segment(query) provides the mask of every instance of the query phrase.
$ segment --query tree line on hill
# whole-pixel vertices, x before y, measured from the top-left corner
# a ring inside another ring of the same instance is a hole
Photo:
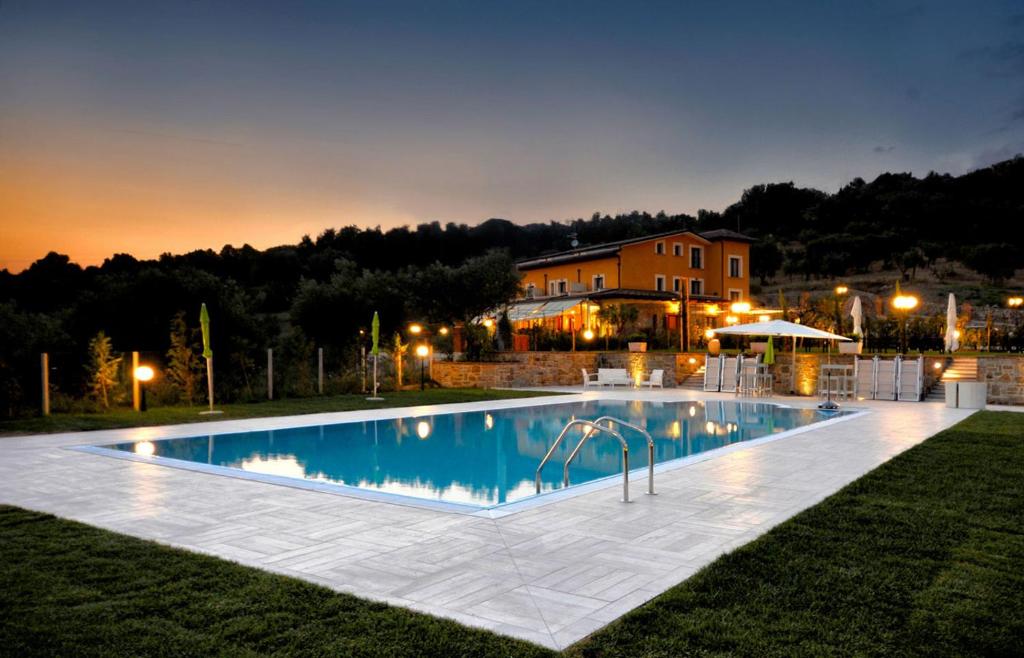
[[[909,279],[918,268],[931,267],[941,276],[943,262],[959,261],[997,282],[1024,265],[1019,247],[1024,240],[1024,158],[1019,157],[963,176],[884,174],[869,183],[857,178],[834,194],[784,183],[753,186],[724,211],[692,215],[638,212],[522,225],[494,218],[477,225],[428,223],[391,229],[346,227],[304,237],[298,244],[259,250],[247,245],[142,260],[116,253],[99,266],[81,267],[62,254],[50,253],[20,273],[0,272],[0,414],[11,416],[35,406],[38,399],[38,353],[55,354],[55,385],[72,398],[89,389],[88,346],[102,330],[115,351],[139,350],[166,362],[180,318],[193,341],[200,303],[206,302],[213,317],[213,341],[219,364],[218,394],[231,400],[258,396],[262,351],[271,346],[279,358],[301,370],[312,360],[313,345],[327,348],[330,361],[339,369],[351,366],[374,309],[380,312],[385,337],[413,320],[437,324],[470,320],[513,295],[518,285],[513,260],[569,249],[573,241],[587,245],[682,229],[704,231],[726,227],[759,239],[752,247],[751,273],[766,283],[781,272],[811,277],[831,277],[864,271],[878,263],[897,268]],[[278,390],[300,393],[309,387],[301,376]]]

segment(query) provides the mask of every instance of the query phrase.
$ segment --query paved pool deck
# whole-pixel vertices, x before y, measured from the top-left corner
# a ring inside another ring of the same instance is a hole
[[[423,415],[444,411],[476,411],[525,406],[553,400],[540,398],[370,411],[363,411],[40,436],[0,438],[0,501],[292,576],[340,591],[421,611],[560,650],[685,579],[722,554],[748,542],[893,457],[973,413],[934,403],[848,402],[843,407],[868,411],[850,419],[775,440],[736,445],[714,457],[656,474],[657,496],[643,496],[646,478],[633,480],[633,503],[621,504],[621,479],[603,488],[496,518],[426,509],[186,470],[64,449],[70,446]],[[558,401],[603,397],[652,400],[736,400],[736,396],[675,389],[660,391],[598,391],[567,388],[578,394]],[[818,401],[806,398],[757,399],[798,406],[814,406]]]

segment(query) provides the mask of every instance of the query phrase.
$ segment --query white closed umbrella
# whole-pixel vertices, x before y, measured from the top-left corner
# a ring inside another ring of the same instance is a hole
[[[957,319],[957,315],[955,295],[951,293],[949,294],[946,317],[946,327],[944,339],[944,347],[947,352],[955,352],[959,347],[959,341],[956,333]]]
[[[791,390],[796,391],[796,338],[803,338],[825,340],[850,341],[849,338],[803,325],[782,320],[771,320],[771,321],[737,325],[714,330],[715,334],[732,335],[763,336],[789,337],[793,339],[792,375]]]
[[[860,297],[856,296],[854,299],[850,315],[851,315],[853,322],[853,333],[859,335],[863,340],[863,333],[862,329],[863,315],[862,303]]]

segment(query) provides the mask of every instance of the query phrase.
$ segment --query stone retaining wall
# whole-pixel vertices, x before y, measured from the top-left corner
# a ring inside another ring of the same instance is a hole
[[[1024,358],[1016,357],[980,357],[978,361],[978,380],[988,384],[988,403],[1003,405],[1024,405]]]
[[[669,387],[680,385],[704,364],[705,353],[650,352],[646,353],[611,352],[518,352],[508,355],[509,361],[487,363],[438,361],[433,364],[433,378],[443,387],[480,387],[579,386],[582,381],[581,368],[595,373],[598,367],[625,368],[633,376],[659,368],[665,371],[664,384]],[[989,384],[989,404],[1024,405],[1024,357],[981,357],[979,361],[979,379]],[[829,358],[825,353],[800,353],[796,355],[797,375],[797,394],[809,396],[817,394],[819,366]],[[778,394],[789,394],[792,372],[792,354],[777,351],[774,371],[774,391]],[[933,366],[944,361],[945,357],[925,357],[925,391],[934,384],[938,370]],[[832,354],[830,363],[853,364],[853,356]]]

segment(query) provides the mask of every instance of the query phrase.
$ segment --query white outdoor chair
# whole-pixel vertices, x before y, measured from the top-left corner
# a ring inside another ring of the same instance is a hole
[[[601,386],[601,382],[599,381],[597,373],[588,373],[587,369],[581,369],[583,378],[583,387],[597,387]]]
[[[664,370],[660,369],[653,370],[641,380],[640,385],[646,385],[650,388],[656,387],[663,388],[664,386],[663,382],[664,378]]]

